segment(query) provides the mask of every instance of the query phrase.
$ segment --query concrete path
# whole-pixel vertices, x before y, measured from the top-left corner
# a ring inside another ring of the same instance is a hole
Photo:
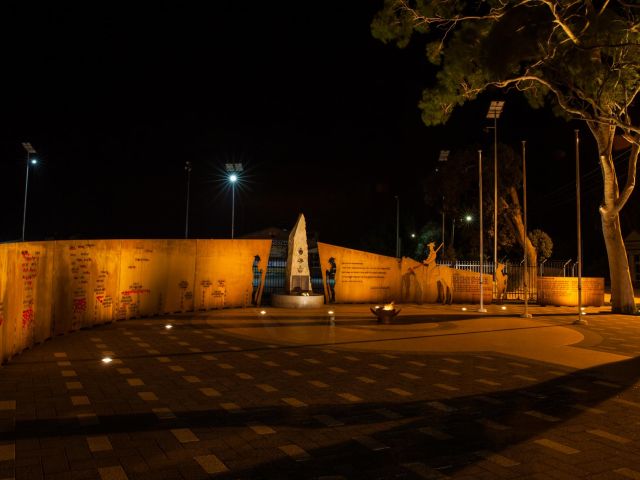
[[[485,314],[474,313],[469,305],[466,311],[462,311],[460,306],[432,307],[405,305],[397,323],[390,325],[372,324],[370,313],[359,321],[357,317],[362,315],[362,307],[332,306],[333,315],[327,314],[328,308],[305,313],[310,317],[307,321],[288,318],[289,312],[275,308],[257,310],[247,319],[234,319],[233,326],[224,329],[229,333],[261,341],[300,345],[331,345],[342,350],[365,350],[399,352],[495,352],[577,368],[587,368],[628,359],[623,355],[573,347],[584,341],[584,335],[571,324],[574,318],[570,317],[560,322],[569,326],[558,326],[558,321],[546,321],[540,315],[535,319],[522,318],[496,306],[490,306],[491,311]],[[218,325],[216,317],[209,322]],[[511,306],[510,310],[520,310]]]
[[[558,308],[532,308],[533,319],[519,319],[520,309],[491,306],[488,314],[473,313],[471,306],[405,306],[396,325],[376,325],[366,305],[341,305],[315,311],[260,309],[228,310],[121,322],[58,337],[22,354],[0,369],[0,479],[195,479],[206,478],[261,479],[553,479],[640,479],[640,381],[640,319],[589,310],[587,327],[574,328],[575,311]]]

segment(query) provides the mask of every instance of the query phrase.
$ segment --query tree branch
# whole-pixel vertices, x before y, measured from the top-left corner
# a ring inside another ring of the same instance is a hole
[[[626,203],[632,193],[635,186],[637,162],[638,156],[640,152],[640,143],[638,143],[638,138],[635,138],[629,160],[628,161],[628,171],[626,183],[622,193],[616,201],[614,207],[615,213],[619,213]]]

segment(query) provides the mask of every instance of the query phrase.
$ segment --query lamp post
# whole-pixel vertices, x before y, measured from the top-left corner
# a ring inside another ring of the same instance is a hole
[[[455,222],[455,216],[452,220],[451,244],[451,247],[454,248],[455,231],[455,227],[456,223]],[[472,215],[468,214],[463,218],[459,220],[465,220],[468,225],[473,219]]]
[[[497,224],[497,209],[498,211],[497,200],[498,172],[497,167],[497,120],[500,116],[504,107],[505,101],[492,101],[489,108],[486,118],[494,120],[494,126],[492,127],[494,132],[494,231],[494,241],[493,264],[493,280],[495,286],[497,265],[497,239],[498,235]]]
[[[483,299],[483,218],[482,195],[482,150],[478,150],[479,170],[479,235],[480,235],[479,239],[480,243],[479,247],[480,271],[479,280],[480,278],[480,307],[478,312],[484,313],[488,311],[484,308]]]
[[[443,255],[446,251],[445,246],[445,220],[444,201],[445,197],[443,194],[442,199],[442,243]],[[449,150],[441,150],[438,160],[440,162],[444,162],[448,161],[448,157],[450,152]]]
[[[399,233],[400,215],[400,203],[399,196],[395,195],[396,203],[396,258],[400,258],[400,237]]]
[[[22,237],[21,238],[23,242],[25,241],[26,219],[27,202],[28,190],[29,168],[30,164],[36,165],[38,161],[34,158],[30,158],[30,155],[37,152],[29,142],[23,142],[22,145],[27,153],[26,166],[25,189],[24,201],[23,212]]]
[[[528,228],[527,225],[527,194],[526,171],[526,141],[522,140],[522,167],[523,181],[524,225],[523,239],[524,261],[524,276],[525,304],[524,313],[520,316],[523,318],[530,318],[533,316],[528,313],[529,285],[529,276],[528,261],[526,245]]]
[[[231,226],[231,239],[234,239],[235,217],[235,185],[239,179],[239,175],[243,170],[242,163],[228,163],[224,165],[228,175],[228,179],[231,184],[232,192],[232,203]]]
[[[589,323],[583,318],[582,303],[582,252],[581,229],[581,204],[580,181],[579,150],[579,130],[574,130],[575,136],[575,158],[576,180],[576,210],[577,232],[577,252],[578,274],[578,319],[572,323],[579,325],[586,325]]]
[[[190,161],[185,161],[185,170],[187,173],[187,180],[186,203],[185,226],[185,239],[189,238],[188,237],[189,221],[189,213],[190,191],[190,176],[192,168],[192,165]]]

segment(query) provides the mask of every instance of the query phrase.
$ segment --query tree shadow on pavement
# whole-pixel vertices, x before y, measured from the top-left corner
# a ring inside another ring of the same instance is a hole
[[[457,397],[448,397],[421,389],[416,400],[409,401],[342,404],[318,404],[300,408],[277,405],[243,410],[235,414],[223,409],[211,409],[175,411],[176,418],[162,420],[151,414],[129,414],[100,416],[98,425],[79,425],[77,420],[44,419],[29,421],[17,420],[15,433],[2,433],[1,440],[9,440],[76,435],[88,436],[121,433],[164,431],[177,428],[210,429],[223,439],[235,427],[245,427],[252,422],[267,425],[278,431],[278,446],[289,443],[301,445],[310,456],[296,461],[283,455],[279,460],[266,459],[261,462],[259,452],[229,464],[233,470],[219,478],[315,478],[334,475],[360,479],[385,478],[412,478],[412,471],[421,470],[421,478],[439,478],[440,474],[451,475],[480,461],[487,452],[499,453],[506,448],[544,436],[547,430],[557,428],[585,411],[621,394],[635,385],[640,373],[640,357],[576,372],[523,388]],[[522,474],[532,473],[528,465],[513,467]],[[277,436],[262,436],[265,447]],[[327,427],[329,417],[341,425]],[[544,417],[528,415],[524,412],[538,412]],[[637,409],[640,404],[628,403]]]

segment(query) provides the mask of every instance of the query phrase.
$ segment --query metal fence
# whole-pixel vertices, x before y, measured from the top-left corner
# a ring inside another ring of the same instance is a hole
[[[505,264],[504,273],[507,277],[506,291],[502,300],[511,301],[524,301],[526,288],[525,287],[525,279],[528,285],[529,295],[529,301],[537,301],[537,282],[536,280],[538,276],[553,276],[568,277],[577,276],[577,264],[571,260],[566,261],[546,260],[535,266],[529,265],[526,272],[523,262],[517,263],[512,263],[508,261],[499,262]],[[445,265],[453,268],[472,271],[480,274],[480,261],[475,261],[463,260],[461,261],[442,261],[436,262],[440,265]],[[493,275],[494,271],[494,263],[489,261],[482,264],[482,271],[484,274]],[[494,299],[499,300],[497,293],[494,289]]]
[[[281,240],[273,240],[270,256],[268,261],[262,297],[262,303],[269,303],[272,293],[284,293],[286,281],[286,274],[287,252],[288,242]],[[321,266],[318,253],[309,252],[309,264],[312,289],[314,293],[323,293],[323,286]]]

